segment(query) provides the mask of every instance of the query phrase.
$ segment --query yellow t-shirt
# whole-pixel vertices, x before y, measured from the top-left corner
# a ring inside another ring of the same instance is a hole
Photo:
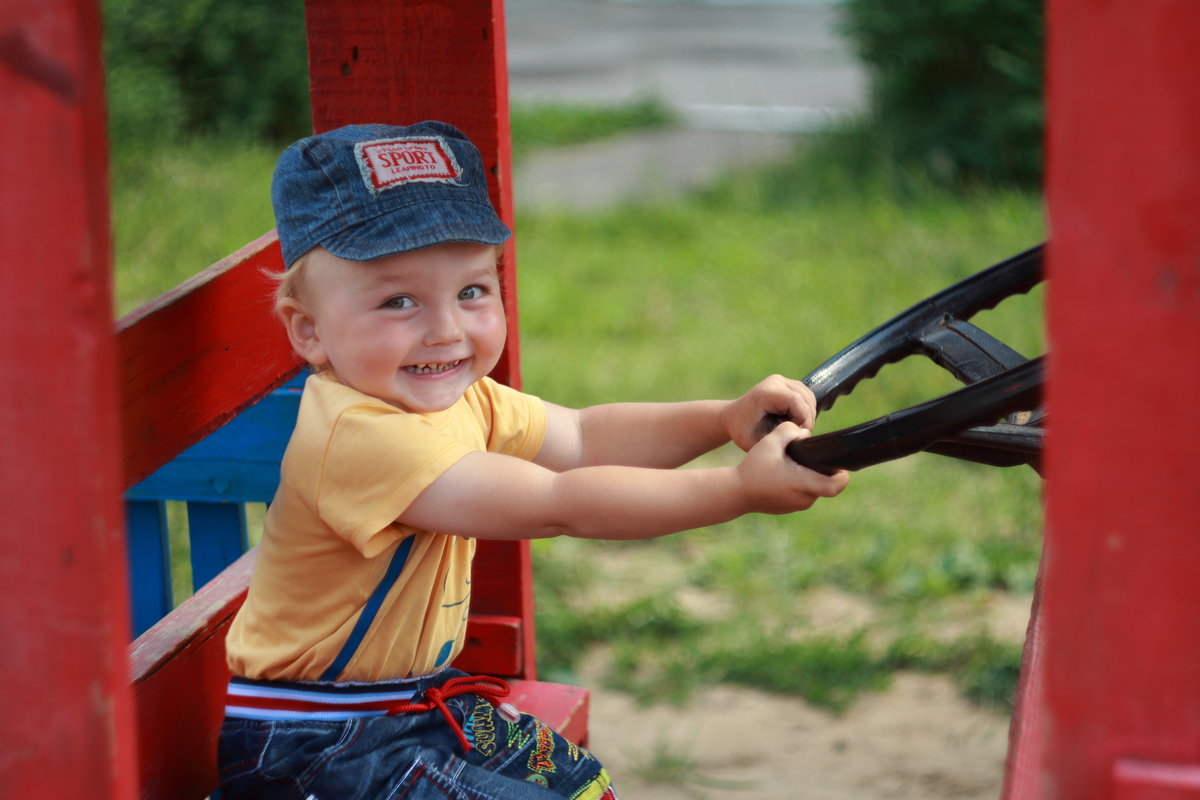
[[[307,379],[295,429],[281,464],[281,482],[268,513],[248,595],[227,636],[228,663],[233,674],[251,679],[373,681],[427,674],[449,663],[462,649],[470,597],[470,568],[476,541],[398,525],[396,519],[419,494],[466,453],[487,450],[532,461],[543,443],[547,416],[541,401],[485,378],[473,384],[452,408],[431,414],[411,414],[337,382],[325,372]]]

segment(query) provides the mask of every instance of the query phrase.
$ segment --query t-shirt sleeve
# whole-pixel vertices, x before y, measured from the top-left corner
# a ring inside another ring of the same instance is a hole
[[[324,523],[368,557],[376,555],[401,537],[401,530],[392,524],[419,494],[473,448],[429,425],[417,415],[388,413],[366,408],[344,411],[336,421],[324,455],[316,503],[318,514]]]
[[[486,378],[474,384],[468,400],[484,420],[487,430],[487,451],[510,455],[530,462],[536,457],[544,441],[547,424],[547,417],[544,403],[537,398]]]

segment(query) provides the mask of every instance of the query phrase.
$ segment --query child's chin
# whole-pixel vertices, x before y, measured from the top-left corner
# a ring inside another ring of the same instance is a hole
[[[391,398],[386,401],[390,404],[410,413],[434,413],[447,410],[461,397],[461,393],[453,397],[443,398],[429,398],[403,397]]]

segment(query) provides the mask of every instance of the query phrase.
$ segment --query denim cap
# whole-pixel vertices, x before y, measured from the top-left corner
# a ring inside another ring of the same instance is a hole
[[[498,217],[490,201],[480,152],[460,130],[446,123],[427,121],[408,126],[376,124],[350,125],[306,138],[291,145],[280,157],[273,177],[272,200],[286,268],[318,244],[344,260],[365,261],[447,242],[473,242],[498,246],[508,240],[512,233]]]

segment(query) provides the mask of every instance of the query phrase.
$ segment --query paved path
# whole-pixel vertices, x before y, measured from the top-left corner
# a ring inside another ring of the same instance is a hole
[[[506,7],[511,97],[514,103],[545,101],[612,105],[652,97],[667,103],[683,120],[679,129],[629,136],[543,154],[522,163],[515,176],[516,203],[522,207],[596,208],[634,195],[643,198],[667,194],[705,182],[722,171],[786,156],[795,133],[814,130],[834,118],[862,108],[866,85],[864,73],[837,30],[839,11],[823,0],[736,0],[621,2],[614,0],[508,0]]]

